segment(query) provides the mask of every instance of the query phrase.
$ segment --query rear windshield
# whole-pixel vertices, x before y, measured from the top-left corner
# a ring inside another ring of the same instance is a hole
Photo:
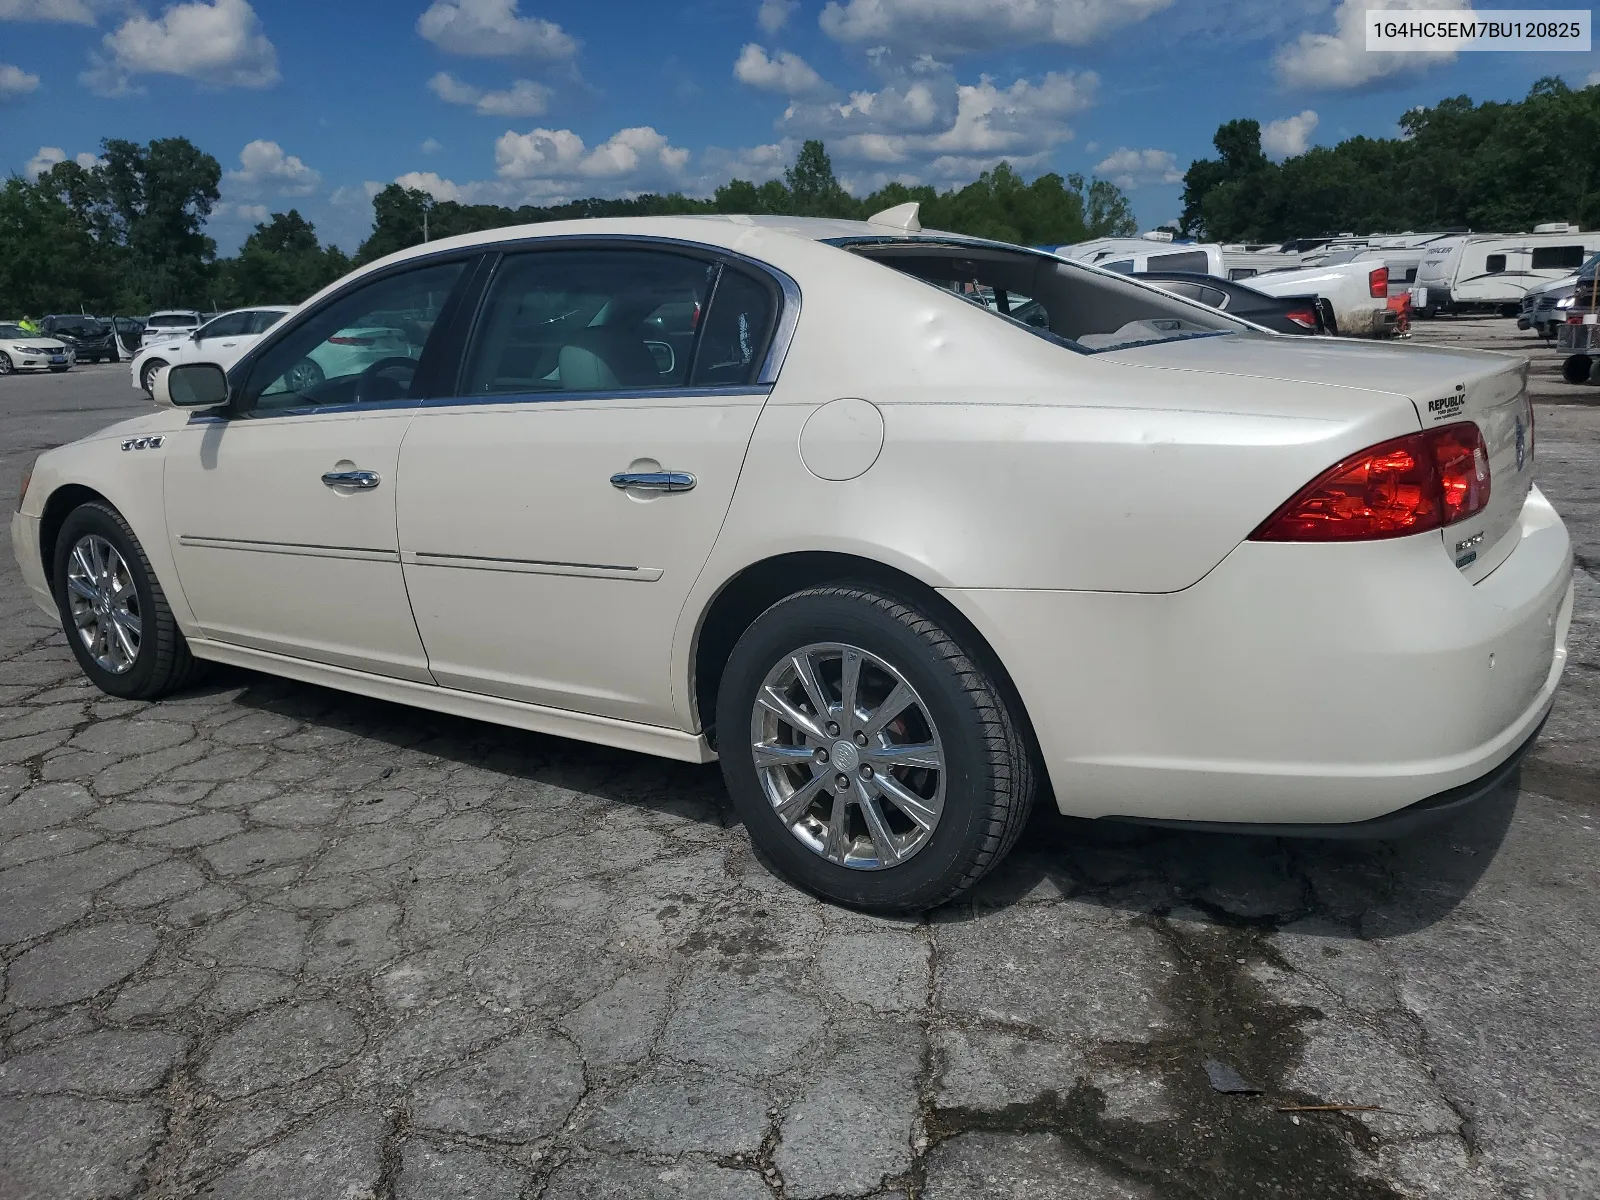
[[[193,315],[175,314],[156,314],[149,317],[148,328],[181,328],[198,326],[200,320]]]
[[[901,241],[896,243],[844,244],[846,248],[947,291],[1035,335],[1080,353],[1090,354],[1158,343],[1227,334],[1267,337],[1218,312],[1133,281],[1116,278],[1074,262],[1003,247]]]

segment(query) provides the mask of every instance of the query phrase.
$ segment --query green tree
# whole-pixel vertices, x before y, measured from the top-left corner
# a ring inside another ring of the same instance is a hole
[[[165,305],[202,304],[214,274],[215,244],[202,228],[219,196],[221,163],[184,138],[155,139],[145,145],[121,139],[103,140],[100,160],[87,170],[70,161],[55,165],[37,185],[73,208],[102,250],[117,249],[119,262],[118,306],[128,309]]]
[[[113,303],[116,260],[103,254],[82,215],[52,190],[35,186],[14,175],[0,187],[0,312],[9,317],[87,310],[104,313]]]
[[[321,247],[312,224],[293,208],[287,213],[273,213],[268,222],[257,224],[236,257],[222,262],[217,292],[226,308],[267,303],[299,303],[347,273],[351,266],[350,258],[335,246]]]
[[[843,187],[835,177],[830,159],[822,142],[814,139],[804,142],[794,164],[785,170],[784,182],[789,198],[788,215],[852,218],[858,216],[859,204]]]

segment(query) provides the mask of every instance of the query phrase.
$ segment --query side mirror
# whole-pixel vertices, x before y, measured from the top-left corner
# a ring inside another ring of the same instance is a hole
[[[166,407],[193,409],[215,408],[226,405],[230,399],[226,374],[218,365],[211,363],[192,363],[173,366],[158,371],[152,381],[152,396],[157,404]]]

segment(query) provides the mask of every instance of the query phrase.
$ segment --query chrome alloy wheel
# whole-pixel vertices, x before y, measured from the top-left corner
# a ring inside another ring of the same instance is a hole
[[[925,847],[939,823],[945,798],[944,751],[930,711],[910,683],[889,663],[858,647],[830,642],[803,646],[778,662],[764,678],[752,712],[751,735],[754,762],[765,796],[784,825],[803,845],[829,861],[852,869],[874,870],[897,866]]]
[[[127,565],[109,540],[89,533],[78,540],[67,557],[67,593],[74,626],[87,651],[100,667],[115,676],[129,672],[137,660],[143,631],[137,591]]]

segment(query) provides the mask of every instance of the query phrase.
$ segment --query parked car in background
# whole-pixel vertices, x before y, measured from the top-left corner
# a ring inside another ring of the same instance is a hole
[[[1328,301],[1333,313],[1333,325],[1326,332],[1348,336],[1382,338],[1392,336],[1398,322],[1398,314],[1388,306],[1388,269],[1380,263],[1351,261],[1317,267],[1271,271],[1250,278],[1248,286],[1272,296],[1299,296],[1315,294]]]
[[[1522,300],[1517,321],[1518,328],[1533,331],[1543,338],[1553,338],[1558,325],[1572,307],[1578,276],[1574,276],[1538,285],[1529,289]]]
[[[454,714],[701,763],[717,758],[743,826],[776,871],[834,902],[881,910],[920,910],[961,896],[1007,855],[1041,793],[1068,814],[1284,834],[1394,836],[1499,791],[1550,712],[1565,663],[1574,600],[1571,539],[1535,478],[1525,362],[1509,354],[1277,336],[1149,284],[1021,247],[923,230],[910,204],[863,222],[766,216],[587,220],[497,229],[414,247],[355,272],[282,321],[230,371],[192,361],[155,376],[157,411],[40,455],[11,522],[22,578],[94,684],[111,695],[154,701],[191,681],[197,660],[217,661]],[[314,381],[300,367],[352,349],[362,330],[390,330],[408,350]]]
[[[68,371],[74,363],[73,351],[62,341],[40,333],[32,332],[15,323],[0,324],[0,375],[8,375],[19,370],[48,370],[54,372]]]
[[[146,319],[140,343],[146,347],[154,340],[185,335],[192,332],[204,323],[201,314],[195,310],[162,310],[151,313]]]
[[[162,368],[177,362],[203,361],[215,363],[227,370],[260,340],[261,336],[293,308],[289,306],[261,305],[224,313],[195,329],[168,337],[147,337],[143,347],[130,363],[130,375],[134,389],[150,392],[153,375]]]
[[[114,330],[111,323],[102,318],[83,315],[66,314],[45,316],[39,323],[42,331],[73,349],[76,363],[114,362],[119,358]]]
[[[1280,333],[1299,335],[1313,335],[1328,332],[1325,312],[1332,313],[1331,305],[1314,294],[1295,296],[1273,296],[1244,284],[1201,273],[1168,271],[1164,272],[1135,272],[1132,277],[1162,289],[1228,313]]]

